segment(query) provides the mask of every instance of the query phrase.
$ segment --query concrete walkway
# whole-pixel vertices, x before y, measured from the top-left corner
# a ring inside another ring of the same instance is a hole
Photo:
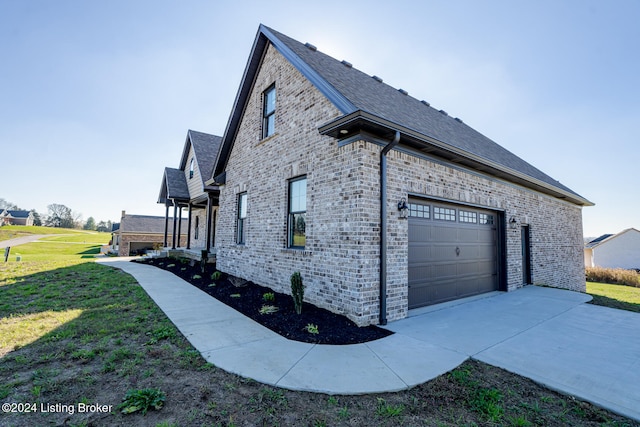
[[[437,306],[413,314],[409,318],[391,323],[386,327],[396,333],[392,336],[362,344],[342,346],[318,345],[289,341],[216,300],[172,274],[154,267],[129,262],[121,258],[104,258],[98,261],[123,270],[133,276],[205,359],[223,369],[265,383],[289,389],[338,394],[359,394],[402,390],[423,383],[451,370],[471,357],[533,379],[559,391],[573,395],[631,418],[640,419],[640,314],[583,304],[591,299],[588,295],[549,288],[529,287],[510,293],[492,293],[485,296]]]

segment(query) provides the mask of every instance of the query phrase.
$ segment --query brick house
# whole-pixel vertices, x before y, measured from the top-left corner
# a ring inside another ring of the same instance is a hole
[[[29,211],[19,210],[11,210],[5,209],[0,211],[0,225],[13,225],[34,226],[34,217],[33,212]]]
[[[126,213],[126,211],[122,211],[120,223],[114,224],[112,228],[111,250],[121,256],[136,255],[147,250],[153,250],[155,245],[161,245],[164,238],[165,222],[165,218],[160,216],[135,215]],[[182,219],[181,228],[180,241],[182,245],[185,245],[187,240],[186,231],[187,221]],[[173,236],[169,234],[170,239]]]
[[[346,315],[360,325],[382,323],[406,317],[410,309],[492,291],[509,291],[533,283],[585,292],[582,232],[582,207],[593,204],[457,119],[387,84],[317,50],[261,25],[257,33],[220,147],[217,162],[208,185],[219,187],[219,206],[217,210],[216,246],[218,270],[288,293],[291,273],[300,271],[305,283],[305,300]]]
[[[165,168],[162,181],[158,202],[165,205],[165,226],[164,230],[165,238],[163,242],[165,247],[193,249],[196,254],[205,249],[214,253],[215,221],[217,205],[218,190],[217,186],[207,186],[204,182],[211,177],[222,137],[189,130],[185,142],[181,159],[178,168]],[[182,217],[183,209],[187,209],[187,239],[185,245],[181,245],[179,241],[168,240],[169,228],[174,236],[178,235],[177,226]],[[173,207],[173,223],[168,222],[170,207]]]

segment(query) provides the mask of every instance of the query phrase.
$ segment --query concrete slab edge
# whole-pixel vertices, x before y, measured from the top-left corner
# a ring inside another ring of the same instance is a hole
[[[580,390],[538,375],[525,369],[517,369],[506,366],[502,366],[490,357],[483,357],[479,354],[471,358],[491,365],[523,377],[530,379],[538,384],[564,395],[572,396],[579,399],[593,404],[601,408],[631,419],[640,422],[640,412],[633,410],[597,396],[590,395]]]

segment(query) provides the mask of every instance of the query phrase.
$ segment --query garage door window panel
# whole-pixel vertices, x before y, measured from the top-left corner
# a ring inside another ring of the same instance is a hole
[[[494,223],[494,216],[489,214],[480,213],[479,216],[479,222],[480,224],[489,225],[493,225]]]
[[[430,217],[430,208],[428,205],[424,205],[412,203],[410,203],[409,206],[409,216],[411,217],[429,219]]]
[[[464,223],[477,223],[477,213],[463,210],[459,210],[459,222]]]
[[[435,206],[434,209],[434,219],[436,220],[451,221],[455,222],[456,220],[456,213],[455,209],[450,209],[448,208]]]

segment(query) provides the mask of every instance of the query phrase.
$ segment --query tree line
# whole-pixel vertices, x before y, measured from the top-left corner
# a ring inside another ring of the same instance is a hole
[[[33,214],[34,220],[34,225],[39,226],[43,226],[65,228],[73,228],[98,231],[101,232],[111,232],[112,224],[111,220],[98,222],[91,216],[85,221],[82,220],[82,214],[75,212],[70,208],[62,204],[51,204],[47,206],[48,211],[47,215],[41,215],[34,209],[29,210]],[[0,197],[0,211],[5,209],[10,210],[28,210],[19,208],[16,204],[9,202]]]

